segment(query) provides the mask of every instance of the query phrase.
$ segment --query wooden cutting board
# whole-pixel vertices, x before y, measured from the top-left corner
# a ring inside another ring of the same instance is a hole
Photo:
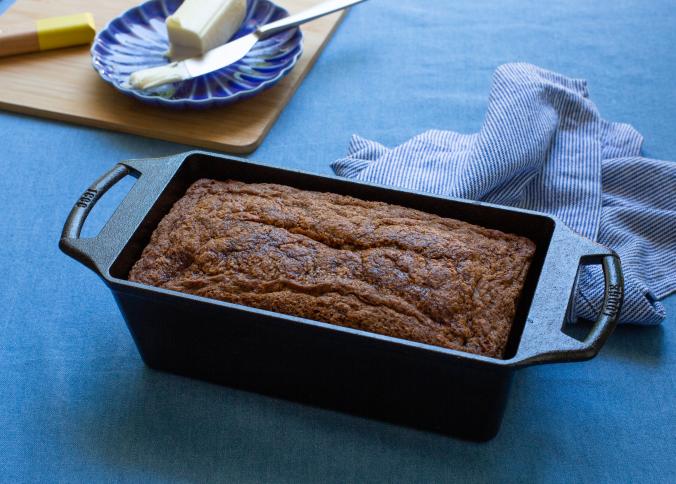
[[[248,153],[256,149],[309,70],[344,14],[339,12],[304,25],[304,51],[294,69],[274,87],[251,98],[227,106],[198,111],[181,111],[149,106],[120,93],[101,79],[91,66],[89,48],[85,46],[11,57],[0,59],[0,108],[6,110],[156,138],[189,145],[234,153]],[[142,0],[18,0],[0,19],[0,24],[90,11],[95,17],[97,29],[101,29],[110,20]],[[278,0],[279,4],[294,13],[318,4],[321,0]]]

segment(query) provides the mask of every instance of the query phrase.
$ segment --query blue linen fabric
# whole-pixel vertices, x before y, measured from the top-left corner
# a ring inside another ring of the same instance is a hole
[[[664,307],[657,301],[676,290],[676,164],[641,157],[642,136],[630,125],[605,121],[589,98],[585,80],[574,79],[525,63],[513,63],[499,66],[494,75],[485,119],[479,133],[466,135],[450,131],[429,130],[392,149],[358,136],[353,136],[346,156],[334,162],[331,166],[338,175],[360,180],[449,196],[523,208],[555,215],[576,232],[616,250],[622,259],[625,278],[625,298],[619,322],[657,325],[665,316]],[[590,266],[581,271],[572,316],[594,319],[603,300],[603,276],[598,266]]]
[[[4,13],[14,2],[14,0],[0,0],[0,14]]]

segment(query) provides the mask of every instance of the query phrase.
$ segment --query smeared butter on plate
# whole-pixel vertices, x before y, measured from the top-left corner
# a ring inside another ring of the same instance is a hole
[[[188,78],[189,74],[181,62],[172,62],[171,63],[137,71],[131,74],[129,78],[129,83],[136,89],[144,90],[170,83],[182,81]]]
[[[245,18],[247,6],[247,0],[185,0],[175,13],[167,18],[166,23],[170,45],[169,55],[173,61],[201,55],[205,52],[226,43],[237,31]]]

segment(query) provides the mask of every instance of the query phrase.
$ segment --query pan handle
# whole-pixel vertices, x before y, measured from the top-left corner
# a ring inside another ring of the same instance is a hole
[[[616,254],[601,256],[601,263],[604,276],[604,297],[600,312],[584,342],[589,348],[594,350],[594,354],[599,350],[615,327],[619,318],[623,300],[623,277],[620,260]],[[591,263],[599,259],[592,256]]]
[[[77,200],[66,219],[59,243],[61,250],[102,276],[107,276],[110,266],[130,238],[167,184],[176,173],[183,162],[191,153],[185,153],[176,156],[143,160],[132,160],[119,163],[89,186]],[[82,228],[93,207],[107,191],[127,175],[134,176],[138,180],[96,237],[80,238]]]
[[[113,168],[103,175],[88,188],[84,192],[73,207],[64,225],[61,237],[62,241],[68,241],[72,239],[78,239],[85,221],[92,208],[103,195],[113,186],[125,177],[130,174],[130,168],[118,162]]]
[[[535,295],[517,353],[511,363],[519,366],[553,362],[580,361],[594,357],[614,329],[619,318],[624,293],[623,276],[619,256],[611,250],[576,235],[566,229],[565,234],[568,244],[560,244],[562,256],[545,263],[539,285],[542,289]],[[601,264],[604,276],[604,296],[599,314],[590,331],[582,342],[562,332],[563,319],[569,296],[574,289],[574,282],[579,265]],[[570,252],[577,262],[570,261],[570,256],[565,256],[565,252]],[[572,250],[571,241],[576,245],[577,250]]]

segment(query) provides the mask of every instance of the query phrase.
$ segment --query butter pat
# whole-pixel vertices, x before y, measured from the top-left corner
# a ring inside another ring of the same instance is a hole
[[[170,45],[169,55],[173,60],[202,55],[205,52],[226,43],[237,31],[245,18],[247,4],[247,0],[185,0],[175,13],[167,18],[166,23]]]

